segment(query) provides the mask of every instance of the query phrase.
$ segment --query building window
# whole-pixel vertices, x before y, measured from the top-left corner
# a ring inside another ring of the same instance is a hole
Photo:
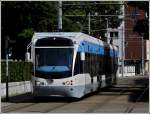
[[[110,32],[110,36],[112,39],[113,35],[113,32]]]
[[[110,32],[110,38],[117,39],[118,37],[118,32]]]
[[[118,38],[118,32],[114,32],[115,38]]]

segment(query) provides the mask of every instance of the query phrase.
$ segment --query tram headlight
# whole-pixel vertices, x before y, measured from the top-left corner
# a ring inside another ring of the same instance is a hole
[[[66,81],[61,84],[65,85],[73,85],[73,80],[68,80],[70,81]]]
[[[66,85],[70,85],[70,81],[66,81]]]
[[[36,81],[35,80],[35,85],[44,85],[44,82]]]

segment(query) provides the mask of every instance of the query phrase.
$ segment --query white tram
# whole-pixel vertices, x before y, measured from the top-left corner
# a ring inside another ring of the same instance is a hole
[[[97,90],[100,88],[105,87],[111,85],[116,82],[116,75],[118,64],[118,52],[117,47],[107,44],[100,40],[80,32],[38,32],[40,33],[35,33],[32,39],[31,50],[31,61],[33,62],[33,66],[32,83],[33,87],[32,92],[34,96],[52,96],[54,95],[59,96],[63,96],[79,98],[83,97],[84,95]]]

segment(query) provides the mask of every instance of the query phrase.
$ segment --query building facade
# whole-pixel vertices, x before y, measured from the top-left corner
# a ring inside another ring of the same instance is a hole
[[[119,56],[121,62],[122,60],[122,56],[124,56],[124,66],[133,66],[135,74],[142,74],[142,72],[147,73],[149,72],[149,44],[150,46],[149,40],[146,40],[142,38],[143,37],[138,34],[139,33],[133,32],[133,29],[138,19],[139,20],[143,19],[146,17],[144,11],[139,9],[138,7],[128,5],[124,7],[124,13],[125,17],[124,18],[124,26],[123,23],[117,29],[113,29],[109,28],[108,31],[108,38],[109,38],[108,42],[110,42],[111,37],[113,39],[113,43],[114,45],[118,45],[119,49]],[[122,42],[123,36],[124,34],[124,47],[122,43]],[[122,52],[122,48],[124,48],[124,55]],[[124,32],[123,34],[123,29],[121,28],[124,28]],[[118,35],[115,33],[118,32]],[[127,72],[126,70],[125,72]],[[121,63],[120,64],[121,66]],[[143,69],[145,70],[142,70]]]
[[[144,73],[147,73],[148,71],[148,66],[149,54],[149,50],[148,45],[149,47],[149,41],[144,39],[142,39],[144,38],[137,33],[132,31],[135,25],[138,20],[141,20],[146,18],[146,14],[142,9],[141,11],[138,7],[127,5],[127,7],[125,7],[125,38],[125,65],[135,65],[135,73],[138,74],[142,73],[142,63],[144,68]],[[143,59],[143,64],[142,62]]]

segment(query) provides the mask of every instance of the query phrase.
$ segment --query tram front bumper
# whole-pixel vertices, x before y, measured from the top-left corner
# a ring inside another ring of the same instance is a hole
[[[72,97],[81,98],[84,94],[84,87],[86,86],[34,86],[33,89],[33,95],[36,96],[57,96]]]

